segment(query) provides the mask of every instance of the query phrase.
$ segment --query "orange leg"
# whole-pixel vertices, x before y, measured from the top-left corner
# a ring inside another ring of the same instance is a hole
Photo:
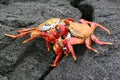
[[[95,22],[91,22],[83,19],[80,19],[79,21],[84,24],[90,24],[92,28],[92,26],[93,24],[95,29],[97,26],[104,30],[109,34],[110,34],[110,31],[108,29],[101,25]]]
[[[50,51],[50,45],[49,44],[50,42],[48,37],[42,37],[45,39],[46,45],[48,52]]]
[[[90,38],[87,38],[85,41],[86,47],[90,50],[96,52],[94,53],[98,53],[99,52],[95,49],[91,47],[91,45],[92,43]]]
[[[25,43],[26,43],[30,41],[35,39],[37,37],[30,37],[30,38],[22,42]]]
[[[62,49],[56,42],[53,47],[54,50],[56,54],[56,58],[54,62],[51,66],[56,67],[58,64],[62,56]]]
[[[72,45],[79,44],[83,44],[84,42],[84,40],[78,38],[72,37],[71,38],[65,39],[63,42],[66,48],[67,48],[66,53],[67,56],[68,54],[68,52],[70,51],[73,57],[74,60],[76,60],[76,56]],[[69,51],[68,51],[68,50],[69,50]]]
[[[100,41],[94,34],[92,36],[91,34],[91,39],[96,43],[100,45],[112,45],[112,43],[110,42],[104,42]]]
[[[17,30],[17,32],[21,32],[19,33],[23,32],[27,32],[35,29],[36,28],[26,28],[28,29]]]
[[[16,35],[6,34],[4,35],[15,39],[16,38],[18,38],[26,35],[30,33],[31,32],[24,32]]]

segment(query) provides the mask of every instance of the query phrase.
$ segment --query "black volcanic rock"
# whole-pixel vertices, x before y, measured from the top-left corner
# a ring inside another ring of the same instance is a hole
[[[96,44],[91,45],[100,52],[99,53],[98,55],[93,52],[92,52],[87,49],[85,51],[81,51],[84,50],[82,48],[84,47],[76,47],[82,50],[80,51],[76,51],[77,56],[77,60],[75,63],[70,55],[70,57],[64,57],[61,61],[58,67],[51,71],[44,80],[119,80],[120,78],[120,25],[120,4],[119,0],[76,0],[76,1],[72,1],[75,2],[71,4],[73,4],[77,1],[81,3],[76,3],[77,7],[81,12],[82,14],[82,18],[89,20],[91,20],[97,22],[101,24],[107,28],[110,29],[111,33],[111,35],[107,35],[106,32],[100,29],[96,29],[95,33],[100,39],[100,40],[113,42],[115,44],[112,46],[100,46]],[[91,8],[87,6],[92,6],[92,8]],[[90,13],[91,13],[92,17],[91,19]],[[84,53],[84,55],[80,55]],[[92,11],[94,12],[91,12]]]
[[[120,26],[119,28],[120,22],[120,4],[119,0],[5,0],[1,0],[0,3],[0,33],[1,31],[0,37],[6,44],[2,43],[1,45],[0,43],[0,80],[119,80],[120,78],[120,53],[119,55],[120,47]],[[101,29],[96,29],[95,33],[99,38],[100,40],[113,42],[115,44],[112,46],[100,46],[94,43],[93,43],[92,47],[93,47],[98,50],[100,54],[96,54],[93,52],[87,49],[85,45],[75,45],[74,47],[77,57],[77,61],[75,62],[70,53],[68,57],[64,56],[57,67],[53,68],[50,66],[52,62],[53,63],[55,56],[53,49],[52,51],[48,53],[46,49],[46,47],[44,39],[40,38],[38,38],[28,43],[24,44],[21,43],[26,39],[30,37],[27,35],[28,36],[17,39],[12,39],[3,35],[6,33],[17,34],[16,30],[20,29],[25,28],[36,26],[41,23],[48,19],[52,18],[53,17],[59,17],[63,18],[72,17],[76,19],[74,20],[78,20],[79,18],[83,18],[87,20],[100,23],[111,31],[111,35],[107,35],[107,33]]]

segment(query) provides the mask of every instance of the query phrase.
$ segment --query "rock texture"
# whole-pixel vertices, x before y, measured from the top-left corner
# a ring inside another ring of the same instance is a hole
[[[119,55],[120,50],[119,45],[120,47],[120,26],[119,28],[120,22],[120,4],[119,0],[5,0],[1,0],[0,3],[0,33],[1,31],[0,38],[7,44],[0,44],[0,80],[119,80],[120,76],[120,53]],[[78,45],[74,46],[77,56],[77,60],[78,61],[74,62],[70,54],[68,57],[63,57],[59,64],[56,68],[52,68],[50,65],[54,60],[55,55],[53,51],[52,50],[48,53],[46,50],[45,41],[41,38],[37,38],[37,39],[25,44],[21,44],[25,39],[29,38],[29,34],[28,36],[17,39],[12,39],[3,35],[6,33],[17,34],[16,30],[23,28],[31,27],[36,26],[46,20],[53,17],[60,17],[64,18],[71,17],[75,18],[75,20],[78,20],[79,18],[83,18],[87,20],[94,21],[99,23],[110,29],[111,33],[110,37],[106,32],[100,29],[96,29],[95,33],[100,39],[100,40],[113,42],[115,44],[112,46],[100,46],[96,44],[91,45],[98,50],[100,54],[95,54],[87,49],[84,45]]]
[[[100,39],[101,40],[106,41],[110,41],[114,43],[114,45],[112,46],[101,46],[94,44],[92,46],[98,50],[100,54],[99,55],[95,54],[87,49],[85,49],[84,55],[80,55],[82,51],[78,51],[77,54],[77,60],[78,61],[74,62],[71,56],[67,58],[65,57],[62,59],[59,66],[50,72],[44,80],[82,80],[119,80],[120,78],[120,52],[119,54],[120,48],[120,10],[120,2],[117,0],[80,0],[77,2],[77,1],[72,1],[75,3],[71,4],[76,7],[81,11],[82,11],[83,16],[82,17],[99,23],[110,29],[111,33],[111,35],[109,36],[102,30],[101,29],[97,29],[95,33]],[[75,5],[76,2],[80,4]],[[91,12],[92,17],[88,16],[90,15]],[[82,48],[80,47],[76,47],[80,49]],[[92,6],[93,7],[88,7],[88,6]],[[92,10],[93,12],[90,11]]]

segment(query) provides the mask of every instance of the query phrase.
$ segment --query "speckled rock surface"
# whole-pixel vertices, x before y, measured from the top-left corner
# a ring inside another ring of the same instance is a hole
[[[120,4],[119,0],[10,0],[6,1],[2,0],[0,2],[0,33],[1,31],[0,37],[3,41],[7,43],[8,44],[0,44],[0,80],[119,80],[120,78],[120,45],[120,26],[119,28],[120,22]],[[3,35],[6,33],[17,34],[15,31],[22,28],[30,27],[35,26],[44,21],[53,17],[60,17],[64,18],[69,17],[74,17],[76,21],[80,18],[84,18],[84,19],[97,22],[105,26],[105,27],[110,29],[111,33],[111,35],[107,35],[106,32],[100,29],[96,29],[95,34],[103,41],[109,41],[114,43],[114,45],[112,46],[100,46],[94,43],[93,44],[92,46],[99,51],[100,54],[94,54],[96,53],[90,51],[86,48],[84,44],[82,45],[78,45],[74,46],[77,57],[77,61],[75,62],[70,54],[67,58],[64,56],[57,67],[53,69],[50,65],[54,60],[54,53],[52,50],[48,53],[46,50],[45,41],[41,38],[37,38],[37,39],[26,44],[22,44],[22,40],[23,41],[29,37],[29,36],[24,37],[17,39],[12,39]]]

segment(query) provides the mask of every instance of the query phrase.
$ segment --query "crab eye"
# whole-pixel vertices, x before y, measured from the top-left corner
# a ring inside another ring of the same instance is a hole
[[[38,30],[42,31],[46,31],[50,29],[52,27],[48,25],[44,25],[46,26],[43,26]]]

